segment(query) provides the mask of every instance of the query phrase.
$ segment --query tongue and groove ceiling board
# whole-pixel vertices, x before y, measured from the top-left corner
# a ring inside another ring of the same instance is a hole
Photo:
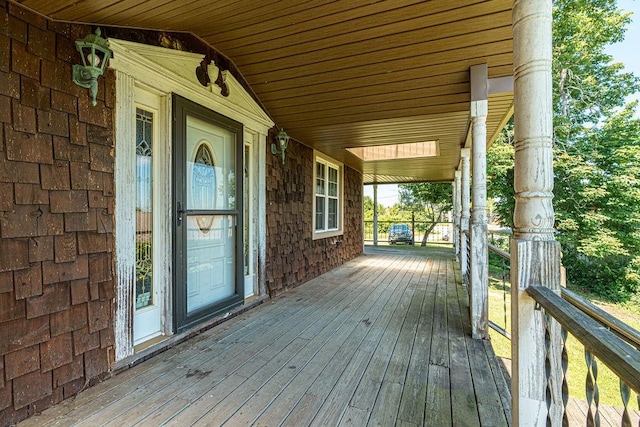
[[[469,126],[470,95],[469,66],[487,63],[489,78],[512,76],[512,55],[511,0],[389,0],[385,1],[273,0],[62,0],[17,0],[23,5],[56,20],[168,31],[185,31],[195,34],[233,62],[278,126],[283,127],[292,138],[327,154],[363,172],[365,182],[451,181],[458,164]],[[440,153],[438,157],[364,162],[345,149],[350,147],[410,143],[438,140]],[[487,135],[493,138],[511,113],[513,102],[512,92],[490,96]]]

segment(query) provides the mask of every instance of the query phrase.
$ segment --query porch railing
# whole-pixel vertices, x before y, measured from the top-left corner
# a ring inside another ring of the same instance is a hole
[[[465,243],[464,247],[466,252],[461,254],[460,256],[465,258],[466,262],[466,269],[463,275],[463,282],[467,287],[468,292],[472,291],[470,290],[471,273],[471,241],[468,229],[461,232],[461,238]]]
[[[598,360],[619,378],[622,408],[621,427],[631,427],[631,414],[632,405],[637,405],[640,410],[640,350],[640,332],[601,309],[585,299],[565,288],[561,288],[560,296],[548,288],[541,286],[533,286],[525,290],[538,304],[545,318],[546,354],[549,354],[551,343],[550,319],[554,318],[561,326],[562,347],[561,362],[562,370],[561,387],[563,411],[562,426],[569,426],[567,410],[569,391],[567,380],[568,359],[566,342],[569,333],[584,346],[587,372],[585,380],[585,391],[587,402],[586,426],[600,426],[600,408],[598,384]],[[507,283],[508,285],[510,253],[489,243],[489,252],[501,260],[504,318],[504,327],[490,319],[489,323],[492,329],[510,339],[507,329]],[[548,387],[547,404],[550,408],[552,380],[549,370],[546,371]],[[550,360],[546,360],[546,365],[550,366]]]
[[[389,238],[389,230],[392,224],[407,224],[412,230],[414,243],[421,243],[423,239],[425,230],[429,228],[432,223],[423,221],[382,221],[378,220],[378,242],[388,242]],[[453,222],[439,222],[432,229],[428,236],[427,242],[432,243],[437,243],[448,244],[452,243],[453,235]],[[364,221],[364,240],[367,242],[374,241],[373,221]]]
[[[507,317],[508,309],[507,296],[510,291],[510,253],[492,244],[488,245],[490,261],[497,261],[500,267],[500,286],[502,293],[503,310],[502,325],[500,325],[490,318],[489,321],[489,326],[497,332],[508,339],[511,339],[511,335],[508,331],[508,321]],[[496,262],[490,262],[490,265],[496,265]]]
[[[586,384],[585,388],[588,408],[586,426],[600,426],[599,394],[597,381],[598,371],[598,359],[619,378],[623,412],[621,419],[621,426],[631,426],[630,405],[631,391],[640,394],[640,352],[608,329],[613,325],[607,324],[603,325],[550,289],[542,286],[530,286],[525,291],[541,306],[545,316],[545,336],[549,336],[551,327],[550,317],[554,318],[561,325],[562,347],[562,379],[563,425],[569,426],[567,410],[569,394],[566,374],[568,365],[566,343],[568,332],[579,341],[585,348],[585,359],[587,366]],[[548,388],[553,387],[549,371],[546,369]],[[550,340],[545,340],[545,348],[548,355],[551,344]],[[547,407],[551,405],[550,399],[551,393],[547,391]],[[549,365],[550,361],[546,360],[545,365]],[[640,398],[636,398],[640,405]]]

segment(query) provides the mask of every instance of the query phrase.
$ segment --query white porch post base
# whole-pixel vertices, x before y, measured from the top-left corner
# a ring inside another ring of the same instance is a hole
[[[471,250],[471,297],[470,308],[472,338],[476,339],[483,339],[488,337],[488,259],[487,236],[487,225],[484,221],[483,223],[473,223],[471,226],[472,245]]]
[[[559,323],[552,319],[550,336],[551,348],[548,353],[552,368],[550,379],[545,376],[545,326],[544,311],[536,308],[536,303],[525,291],[527,287],[544,285],[560,294],[561,274],[560,255],[561,249],[559,243],[554,241],[513,240],[511,242],[511,278],[512,288],[511,292],[512,324],[512,425],[517,426],[546,426],[547,412],[546,394],[547,386],[551,387],[551,418],[553,427],[561,425],[562,410],[561,387],[561,340]]]

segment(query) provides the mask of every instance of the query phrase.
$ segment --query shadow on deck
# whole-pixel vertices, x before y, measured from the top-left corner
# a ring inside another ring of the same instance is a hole
[[[366,254],[307,283],[87,390],[77,396],[25,421],[20,425],[189,425],[332,426],[336,425],[429,426],[501,426],[510,424],[510,399],[508,385],[489,342],[470,339],[467,295],[451,250],[423,251],[375,248],[366,250]]]

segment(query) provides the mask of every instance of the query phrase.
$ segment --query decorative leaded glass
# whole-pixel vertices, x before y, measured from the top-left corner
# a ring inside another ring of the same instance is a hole
[[[194,161],[193,174],[193,195],[194,209],[211,209],[215,207],[216,201],[216,178],[214,160],[212,153],[206,143],[201,143],[197,149]]]
[[[136,113],[136,254],[136,262],[135,309],[141,309],[153,305],[152,256],[152,209],[153,201],[152,186],[153,182],[152,177],[153,122],[153,113],[137,108]]]

